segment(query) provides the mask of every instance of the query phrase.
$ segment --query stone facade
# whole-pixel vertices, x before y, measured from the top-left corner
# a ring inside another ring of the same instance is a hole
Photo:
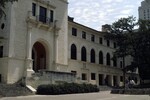
[[[84,82],[99,85],[105,85],[105,84],[113,86],[122,85],[122,75],[123,77],[122,68],[122,60],[120,59],[116,60],[116,62],[112,61],[111,59],[115,50],[116,45],[114,41],[104,39],[105,32],[100,32],[75,22],[72,20],[68,20],[68,0],[20,0],[12,4],[8,3],[5,10],[7,17],[0,20],[1,29],[0,30],[0,36],[4,38],[0,44],[0,68],[1,82],[6,83],[14,83],[21,79],[25,77],[28,79],[34,77],[35,73],[41,70],[45,70],[50,71],[60,72],[64,73],[72,73],[76,74],[76,81],[74,78],[73,80],[80,83]],[[132,58],[128,57],[126,60],[126,65],[130,64]],[[40,76],[40,78],[46,77],[48,76]],[[52,75],[51,73],[47,75]],[[80,53],[83,51],[84,53]],[[86,54],[85,52],[86,48]],[[47,78],[44,79],[47,80]]]

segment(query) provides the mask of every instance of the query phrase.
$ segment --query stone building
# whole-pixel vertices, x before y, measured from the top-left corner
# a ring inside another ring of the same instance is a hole
[[[139,12],[139,19],[148,20],[150,20],[150,0],[145,0],[141,2],[141,5],[138,10]]]
[[[111,86],[122,85],[123,80],[122,65],[122,60],[120,59],[112,61],[113,53],[116,47],[116,43],[113,41],[104,39],[105,32],[101,32],[90,28],[75,22],[74,22],[72,18],[68,17],[68,0],[20,0],[12,4],[8,3],[5,10],[7,17],[0,20],[0,36],[3,37],[0,44],[0,81],[4,83],[14,83],[18,81],[23,78],[28,79],[34,77],[42,78],[43,81],[48,83],[49,78],[52,74],[55,77],[50,79],[59,79],[56,81],[61,81],[67,78],[59,78],[62,77],[69,77],[70,81],[75,81],[80,83],[84,82],[89,83],[100,85],[109,85]],[[35,73],[40,73],[38,72],[43,72],[50,75],[40,74],[40,76]],[[126,65],[130,64],[131,59],[127,59]],[[76,75],[76,78],[73,76]]]

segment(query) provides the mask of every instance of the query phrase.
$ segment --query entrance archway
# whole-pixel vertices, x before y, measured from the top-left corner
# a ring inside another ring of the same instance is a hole
[[[42,46],[44,45],[39,42],[37,42],[33,45],[32,52],[33,65],[33,69],[36,73],[38,70],[46,69],[46,50],[44,46]]]

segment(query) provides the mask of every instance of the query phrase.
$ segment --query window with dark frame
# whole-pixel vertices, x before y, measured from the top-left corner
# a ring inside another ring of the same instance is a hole
[[[113,66],[116,67],[117,67],[117,57],[114,56],[113,59]]]
[[[123,68],[123,63],[124,62],[120,61],[120,68]]]
[[[83,47],[81,49],[81,61],[85,61],[86,63],[87,59],[87,56],[86,49],[87,48]]]
[[[50,10],[50,22],[54,22],[54,11],[52,10]]]
[[[110,44],[110,41],[108,39],[107,41],[107,45],[109,48]]]
[[[32,15],[35,16],[36,16],[36,4],[34,3],[32,3]]]
[[[103,38],[101,36],[99,39],[99,43],[102,44],[103,44]]]
[[[95,51],[96,50],[92,49],[90,55],[90,57],[91,63],[95,63]]]
[[[91,37],[91,41],[94,42],[95,42],[95,35],[92,34]]]
[[[91,73],[91,80],[96,80],[96,74],[95,73]]]
[[[4,57],[3,56],[3,46],[0,46],[0,58]]]
[[[40,6],[40,8],[39,21],[40,21],[44,23],[48,22],[47,21],[47,9],[44,7]]]
[[[110,55],[111,54],[107,53],[106,58],[106,63],[107,65],[111,65],[111,60],[110,62],[111,58],[110,60]]]
[[[86,73],[82,73],[82,80],[87,80],[87,74]]]
[[[120,76],[120,81],[123,82],[123,76]]]
[[[114,44],[114,48],[118,47],[117,46],[115,41]]]
[[[77,58],[77,49],[75,44],[72,44],[71,47],[71,59],[72,59],[76,60]]]
[[[103,64],[103,52],[101,50],[99,53],[99,64]]]
[[[82,31],[82,38],[85,39],[86,39],[86,32]]]
[[[73,36],[77,36],[77,29],[76,28],[72,28],[72,34]]]

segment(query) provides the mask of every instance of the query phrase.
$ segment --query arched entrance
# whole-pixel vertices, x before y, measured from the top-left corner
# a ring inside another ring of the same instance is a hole
[[[36,73],[38,70],[46,69],[46,50],[44,46],[42,46],[44,45],[39,42],[37,42],[33,45],[32,52],[33,65],[33,69]]]

